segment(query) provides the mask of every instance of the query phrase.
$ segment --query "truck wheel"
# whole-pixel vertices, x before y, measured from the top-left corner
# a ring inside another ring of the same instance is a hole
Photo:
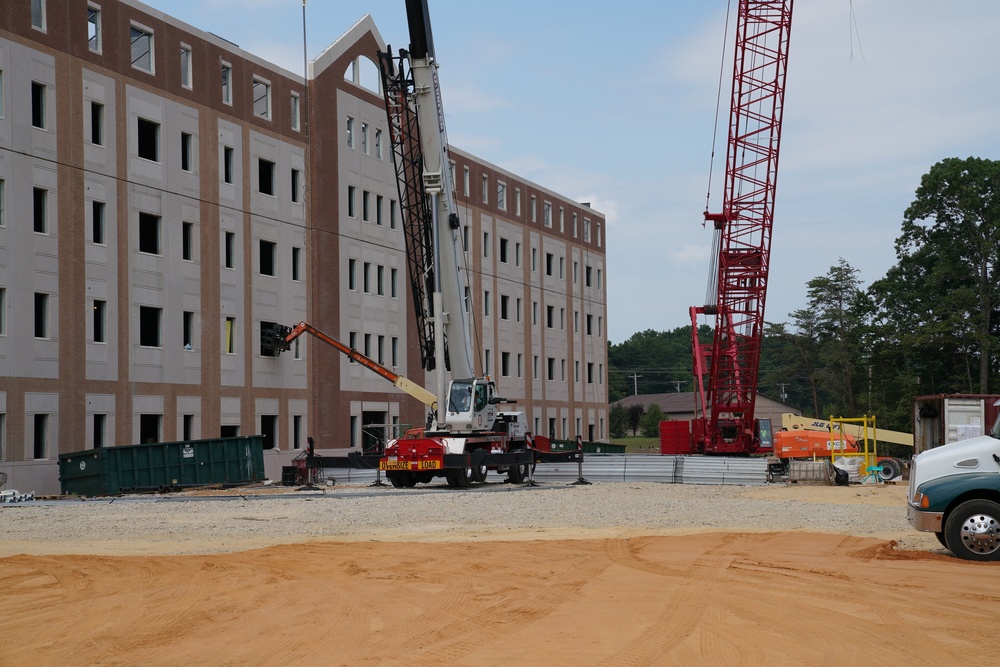
[[[950,513],[945,523],[944,537],[947,548],[957,557],[968,560],[983,561],[1000,561],[1000,504],[992,501],[976,499],[963,502]]]
[[[479,483],[485,483],[487,478],[488,470],[488,466],[484,465],[479,465],[472,469],[473,475],[473,481]]]
[[[525,482],[529,476],[529,463],[525,463],[521,464],[508,466],[508,482],[515,484],[520,484]]]
[[[403,488],[403,481],[401,477],[401,473],[397,471],[392,471],[385,474],[394,488]]]
[[[447,479],[449,487],[464,488],[471,486],[473,479],[473,468],[462,468],[460,469],[447,470]]]
[[[947,549],[948,548],[943,531],[934,533],[938,540],[941,544],[943,546]]]

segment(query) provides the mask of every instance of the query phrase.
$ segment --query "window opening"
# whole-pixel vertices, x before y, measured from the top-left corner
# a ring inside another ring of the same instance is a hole
[[[134,67],[152,73],[154,65],[153,52],[153,34],[150,32],[132,25],[130,32],[131,46],[131,62]]]
[[[32,124],[34,128],[45,129],[46,125],[45,120],[45,106],[46,88],[45,84],[33,81],[31,85],[31,94]]]
[[[90,105],[91,114],[90,135],[91,144],[99,146],[103,145],[103,119],[104,105],[97,102],[92,101]]]
[[[106,301],[102,300],[95,300],[93,307],[93,342],[98,343],[102,343],[106,342]]]
[[[139,325],[140,329],[139,336],[140,340],[139,343],[141,347],[148,347],[157,348],[161,347],[161,317],[162,309],[148,306],[140,306],[139,311]]]
[[[259,193],[267,195],[274,196],[274,177],[275,163],[259,157],[258,161],[259,167]]]
[[[263,80],[255,78],[253,84],[253,97],[254,113],[259,117],[266,119],[271,119],[270,84]]]
[[[155,162],[159,162],[159,132],[160,124],[140,117],[137,120],[137,138],[138,142],[137,151],[139,157],[145,159]]]
[[[276,243],[264,240],[260,240],[259,244],[260,264],[260,275],[275,276],[275,265]]]
[[[225,232],[225,267],[232,270],[235,266],[235,233],[231,232]]]
[[[139,212],[139,251],[145,253],[157,255],[160,254],[160,217],[147,213]]]

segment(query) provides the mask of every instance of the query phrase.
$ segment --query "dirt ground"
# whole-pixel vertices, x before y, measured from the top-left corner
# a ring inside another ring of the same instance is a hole
[[[689,534],[646,534],[640,530],[562,540],[563,535],[477,535],[475,541],[393,541],[316,541],[208,555],[87,555],[87,546],[51,545],[47,553],[0,557],[0,665],[458,665],[951,665],[958,661],[990,663],[996,652],[988,638],[999,629],[1000,571],[992,565],[958,561],[941,550],[899,551],[889,539],[803,532],[744,533],[734,530]],[[886,494],[838,494],[842,502],[900,502],[902,490]],[[748,492],[748,499],[800,494],[801,490],[778,488]],[[818,488],[811,496],[818,502],[837,491]]]

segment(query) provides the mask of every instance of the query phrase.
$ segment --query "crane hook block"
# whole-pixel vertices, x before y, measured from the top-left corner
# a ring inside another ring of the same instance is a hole
[[[717,213],[713,214],[706,211],[704,214],[705,220],[713,222],[715,229],[721,229],[729,220],[729,216],[724,213]]]

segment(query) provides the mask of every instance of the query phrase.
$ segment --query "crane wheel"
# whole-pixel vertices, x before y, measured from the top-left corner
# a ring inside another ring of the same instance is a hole
[[[465,488],[470,486],[473,482],[473,468],[449,469],[446,474],[446,478],[450,487],[459,488]]]
[[[513,465],[508,467],[508,482],[515,484],[522,484],[528,480],[530,471],[529,466],[532,464],[526,463]],[[519,452],[524,450],[516,450]]]

